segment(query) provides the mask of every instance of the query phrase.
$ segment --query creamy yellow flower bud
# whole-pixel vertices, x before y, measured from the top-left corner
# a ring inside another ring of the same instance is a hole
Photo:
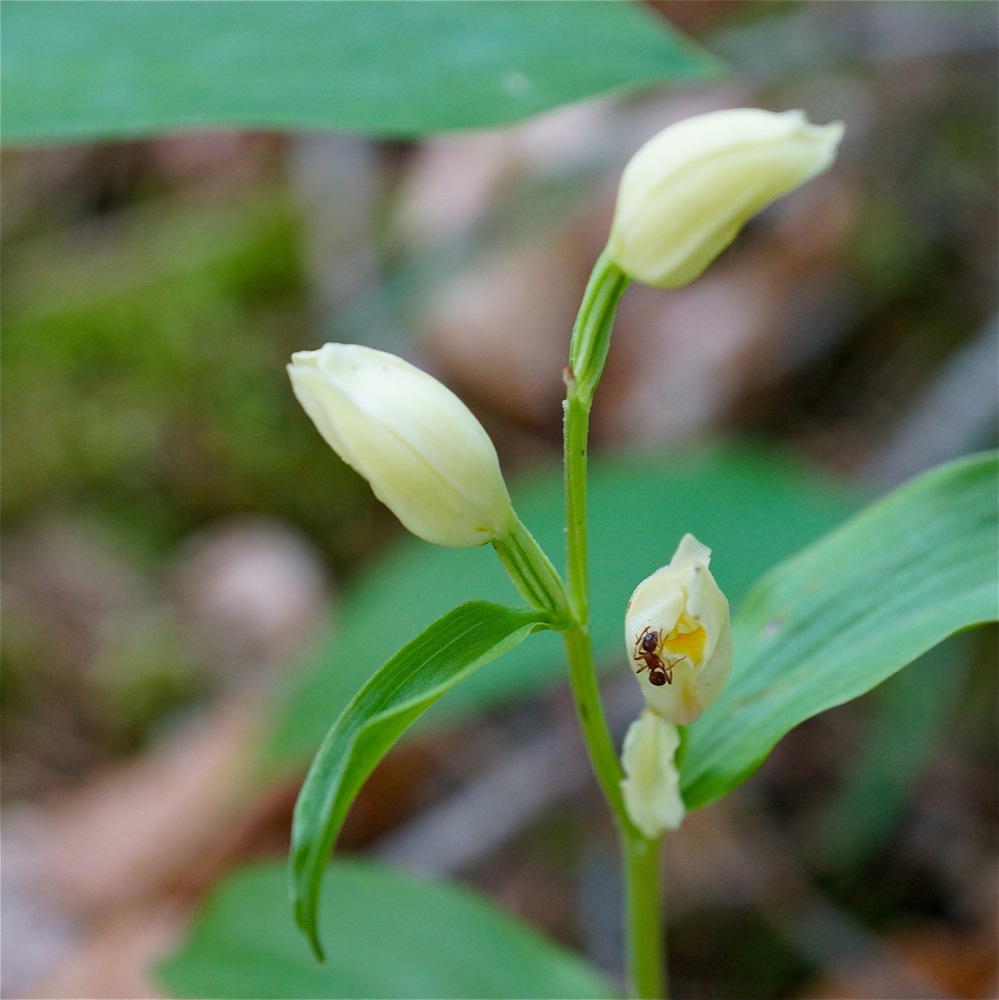
[[[733,651],[728,603],[708,568],[711,551],[688,533],[683,536],[671,561],[639,585],[629,602],[625,617],[625,638],[629,655],[647,705],[667,721],[679,725],[690,724],[715,702],[730,671]]]
[[[802,111],[774,113],[756,109],[731,109],[701,115],[671,125],[650,140],[632,158],[622,175],[608,249],[616,264],[630,277],[659,288],[675,288],[692,282],[732,242],[745,222],[769,203],[826,170],[833,161],[844,128],[841,122],[819,127],[808,123]]]
[[[622,765],[625,775],[621,786],[627,812],[635,826],[647,837],[654,838],[660,836],[667,830],[678,828],[686,812],[679,790],[679,775],[675,762],[675,755],[680,741],[677,727],[647,708],[629,728],[623,744]]]
[[[288,368],[295,394],[321,434],[342,459],[368,480],[375,494],[413,534],[437,545],[464,547],[505,539],[511,531],[514,515],[493,444],[483,427],[458,397],[437,380],[394,355],[357,345],[326,344],[318,351],[295,352]]]

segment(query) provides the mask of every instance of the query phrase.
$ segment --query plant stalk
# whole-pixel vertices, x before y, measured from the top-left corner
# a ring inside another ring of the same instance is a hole
[[[627,972],[633,995],[640,1000],[663,1000],[667,995],[665,935],[662,917],[660,860],[661,840],[647,838],[636,830],[624,832],[622,837],[625,871]]]
[[[604,713],[595,670],[589,626],[588,546],[587,534],[587,475],[589,417],[593,395],[605,365],[617,304],[629,280],[604,251],[595,266],[576,320],[565,378],[567,393],[564,405],[564,448],[567,536],[567,575],[568,603],[575,626],[563,634],[577,714],[594,771],[619,829],[622,843],[628,977],[636,998],[665,998],[663,929],[660,898],[659,841],[646,838],[633,824],[627,812],[621,791],[622,769]]]
[[[578,719],[593,769],[606,799],[620,828],[623,823],[631,824],[625,810],[621,785],[623,774],[603,709],[593,661],[588,627],[577,625],[563,633],[571,685]]]

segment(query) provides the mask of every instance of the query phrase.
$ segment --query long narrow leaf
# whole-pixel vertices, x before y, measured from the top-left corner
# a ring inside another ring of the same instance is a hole
[[[350,805],[368,775],[406,728],[445,692],[481,666],[523,641],[529,633],[547,623],[542,613],[531,609],[510,608],[486,602],[472,602],[459,606],[428,627],[379,669],[357,694],[330,729],[313,762],[296,805],[292,835],[291,860],[292,884],[296,920],[320,959],[323,955],[318,935],[318,904],[320,884],[333,844]]]
[[[782,737],[801,721],[867,692],[955,632],[996,619],[998,594],[997,460],[993,452],[952,463],[916,479],[766,575],[751,592],[734,619],[736,659],[731,678],[719,702],[691,727],[682,769],[684,798],[689,808],[701,807],[724,795],[754,772]],[[928,682],[947,684],[946,676]]]
[[[669,29],[669,25],[637,3],[457,3],[428,0],[418,3],[349,2],[291,3],[284,0],[129,3],[107,2],[53,3],[26,1],[4,5],[2,50],[3,132],[4,142],[87,140],[142,136],[176,129],[228,126],[281,129],[335,129],[411,137],[433,131],[501,125],[596,94],[715,74],[720,64]]]

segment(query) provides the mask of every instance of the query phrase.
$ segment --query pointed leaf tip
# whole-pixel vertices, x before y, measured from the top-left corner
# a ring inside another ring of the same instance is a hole
[[[512,608],[486,602],[469,602],[451,610],[408,643],[370,678],[333,724],[314,759],[295,806],[290,857],[291,888],[296,922],[319,961],[324,959],[318,931],[319,890],[332,848],[349,808],[368,775],[406,729],[443,694],[481,666],[522,642],[537,627],[551,627],[544,613],[530,608]]]

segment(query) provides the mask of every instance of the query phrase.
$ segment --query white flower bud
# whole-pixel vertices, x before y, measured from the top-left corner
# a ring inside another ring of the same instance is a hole
[[[625,776],[621,786],[626,809],[633,823],[647,838],[660,837],[665,831],[678,828],[686,812],[679,790],[679,775],[675,762],[675,754],[680,742],[677,727],[666,721],[653,711],[646,709],[630,726],[624,741],[622,756],[622,764]]]
[[[769,203],[829,168],[844,130],[841,122],[819,127],[808,123],[802,111],[774,113],[756,109],[730,109],[697,116],[669,126],[639,149],[623,171],[608,247],[617,265],[632,278],[660,288],[676,288],[692,282],[732,242],[745,222]]]
[[[483,427],[458,397],[437,380],[394,355],[357,345],[325,344],[320,350],[296,352],[288,369],[295,394],[321,434],[342,459],[368,480],[375,494],[413,534],[435,544],[465,548],[508,537],[514,515],[493,444]]]
[[[689,725],[715,702],[730,671],[733,652],[728,603],[709,570],[710,550],[688,533],[683,536],[671,561],[640,584],[629,602],[625,617],[625,638],[629,655],[647,705],[667,721],[679,725]]]

